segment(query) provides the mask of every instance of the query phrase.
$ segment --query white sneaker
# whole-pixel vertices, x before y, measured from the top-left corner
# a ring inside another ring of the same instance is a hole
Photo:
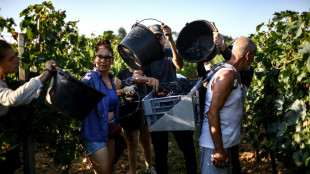
[[[152,167],[147,169],[146,168],[146,173],[149,174],[157,174],[157,173],[154,167]]]

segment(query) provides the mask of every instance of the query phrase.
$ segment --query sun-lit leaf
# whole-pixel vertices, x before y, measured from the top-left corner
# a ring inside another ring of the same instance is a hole
[[[310,157],[306,159],[305,162],[305,163],[306,168],[309,164]]]
[[[297,133],[294,135],[294,139],[299,145],[301,142],[301,138],[299,133]]]
[[[264,27],[264,23],[260,23],[262,24],[256,26],[256,31],[259,31],[260,30],[263,25]]]
[[[283,96],[281,95],[275,102],[275,107],[277,110],[278,114],[282,114],[283,112],[283,105],[285,100]]]
[[[28,26],[26,33],[29,40],[33,40],[34,39],[34,35],[31,28],[29,27]]]
[[[303,32],[304,26],[305,28],[304,23],[302,23],[298,22],[296,25],[296,34],[295,39],[299,37]]]
[[[308,54],[308,57],[305,63],[306,64],[305,67],[306,72],[308,72],[309,74],[310,70],[310,55],[309,57],[310,54]]]
[[[310,54],[310,42],[308,41],[303,44],[299,46],[299,48],[298,52],[301,53],[306,54],[306,53]]]
[[[285,114],[285,116],[288,120],[288,122],[290,125],[294,125],[297,124],[298,118],[302,118],[303,119],[306,115],[306,106],[304,102],[305,101],[300,100],[296,100],[288,110]]]

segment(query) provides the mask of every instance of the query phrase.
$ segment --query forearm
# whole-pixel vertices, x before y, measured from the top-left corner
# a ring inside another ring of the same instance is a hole
[[[16,106],[29,103],[32,99],[37,98],[39,95],[41,90],[40,89],[42,86],[42,84],[39,77],[34,78],[30,79],[30,81],[21,86],[15,90],[12,90],[8,88],[0,88],[0,103],[5,106]]]
[[[52,72],[47,70],[45,72],[44,70],[42,74],[38,76],[42,84],[46,82],[48,78],[49,79],[50,78],[52,74],[51,75]]]
[[[125,94],[124,89],[121,88],[122,84],[122,82],[118,76],[117,76],[114,81],[116,89],[116,91],[118,96],[123,96],[121,95]]]
[[[132,78],[132,82],[134,83],[141,84],[145,83],[150,86],[152,86],[153,90],[153,92],[159,91],[158,90],[159,83],[158,79],[152,77],[148,77],[142,76],[142,75],[138,73],[134,73]]]
[[[146,77],[138,74],[134,74],[132,78],[132,82],[138,84],[145,84],[147,81],[148,83],[151,77]]]
[[[171,39],[169,39],[170,46],[172,51],[173,57],[173,62],[177,69],[182,69],[183,67],[183,60],[179,55],[177,52],[176,47],[176,45],[173,39],[172,40],[172,36]]]
[[[219,114],[217,113],[208,112],[207,114],[208,118],[209,126],[210,133],[213,141],[215,151],[221,150],[225,149],[223,147],[222,136],[220,124],[220,121]]]

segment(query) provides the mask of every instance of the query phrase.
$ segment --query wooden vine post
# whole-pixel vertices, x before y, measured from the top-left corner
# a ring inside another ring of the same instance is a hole
[[[34,143],[34,139],[31,133],[30,134],[27,128],[26,129],[25,137],[23,137],[23,158],[24,174],[35,174],[35,162]],[[23,59],[22,54],[24,53],[25,45],[26,41],[27,43],[27,35],[24,33],[19,33],[18,38],[18,42],[19,62],[19,77],[20,83],[21,85],[28,81],[29,81],[29,70],[26,70],[22,69],[22,63]]]

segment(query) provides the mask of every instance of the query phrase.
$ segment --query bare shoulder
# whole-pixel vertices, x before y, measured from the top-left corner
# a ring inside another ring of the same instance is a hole
[[[225,81],[234,80],[234,72],[232,70],[226,69],[218,73],[215,79],[217,81],[223,81],[223,80]]]
[[[224,89],[222,88],[227,89],[231,88],[234,80],[234,72],[232,70],[226,69],[218,73],[214,80],[213,87],[222,89]]]

